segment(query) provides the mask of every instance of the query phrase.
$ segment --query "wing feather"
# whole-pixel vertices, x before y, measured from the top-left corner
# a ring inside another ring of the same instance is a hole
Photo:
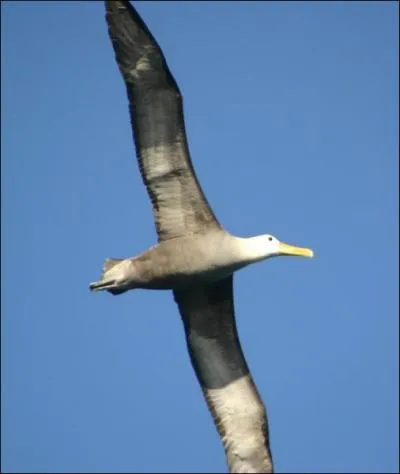
[[[268,425],[266,411],[250,373],[241,348],[235,321],[233,295],[233,276],[202,287],[198,287],[183,291],[174,291],[174,296],[177,303],[183,320],[188,348],[192,363],[214,421],[223,443],[230,471],[235,473],[246,472],[268,473],[273,471],[272,457],[269,445]]]
[[[106,0],[106,19],[117,62],[127,89],[132,128],[141,174],[152,203],[157,233],[160,241],[178,237],[189,234],[206,233],[212,228],[221,228],[205,197],[195,174],[190,157],[186,137],[183,112],[182,97],[175,80],[170,72],[160,47],[137,12],[129,1]]]

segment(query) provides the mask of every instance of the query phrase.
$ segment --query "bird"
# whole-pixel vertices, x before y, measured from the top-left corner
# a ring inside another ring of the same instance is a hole
[[[233,235],[223,228],[210,206],[197,178],[190,155],[185,129],[182,94],[159,45],[134,6],[127,0],[105,0],[105,16],[116,62],[126,87],[134,143],[141,175],[151,201],[158,242],[140,254],[129,258],[108,258],[104,262],[100,279],[88,285],[91,291],[106,291],[116,296],[134,289],[168,290],[172,292],[183,322],[187,347],[191,362],[223,445],[229,473],[268,473],[274,470],[271,450],[267,412],[250,372],[241,347],[235,319],[233,291],[233,273],[247,266],[275,256],[292,256],[313,257],[312,249],[290,245],[269,234],[247,237]]]

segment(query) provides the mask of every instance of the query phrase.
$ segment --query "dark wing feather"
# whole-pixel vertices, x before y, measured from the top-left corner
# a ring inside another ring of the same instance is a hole
[[[251,472],[264,473],[273,471],[272,458],[269,444],[268,427],[266,411],[251,376],[242,351],[235,322],[233,295],[233,277],[204,286],[181,291],[174,291],[174,295],[183,319],[187,343],[192,363],[221,438],[223,442],[230,473]]]
[[[181,93],[170,71],[160,48],[143,21],[129,1],[106,0],[106,19],[117,62],[127,88],[133,133],[141,174],[152,202],[157,232],[160,241],[195,233],[205,233],[212,229],[220,227],[204,195],[195,175],[189,154],[185,131]]]

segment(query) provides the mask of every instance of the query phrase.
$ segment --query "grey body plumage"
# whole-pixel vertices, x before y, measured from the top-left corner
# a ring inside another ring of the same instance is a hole
[[[134,257],[126,259],[107,259],[103,268],[103,272],[100,280],[89,285],[92,290],[107,290],[113,293],[139,288],[146,289],[160,289],[168,290],[189,288],[195,285],[213,282],[228,277],[235,271],[245,266],[249,263],[245,258],[239,258],[237,253],[238,239],[222,230],[216,230],[204,235],[185,236],[178,238],[161,242],[142,253]]]

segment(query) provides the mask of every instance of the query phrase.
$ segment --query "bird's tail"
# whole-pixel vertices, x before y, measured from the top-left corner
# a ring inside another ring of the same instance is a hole
[[[113,295],[117,295],[125,292],[127,289],[118,288],[118,282],[115,275],[113,275],[112,269],[115,265],[120,263],[124,259],[111,259],[107,258],[104,263],[102,268],[102,272],[100,280],[90,283],[89,287],[91,291],[101,291],[106,290],[113,294]]]
[[[106,259],[105,260],[102,269],[102,277],[103,279],[104,275],[116,265],[122,261],[124,260],[122,259],[114,259],[108,258]]]

